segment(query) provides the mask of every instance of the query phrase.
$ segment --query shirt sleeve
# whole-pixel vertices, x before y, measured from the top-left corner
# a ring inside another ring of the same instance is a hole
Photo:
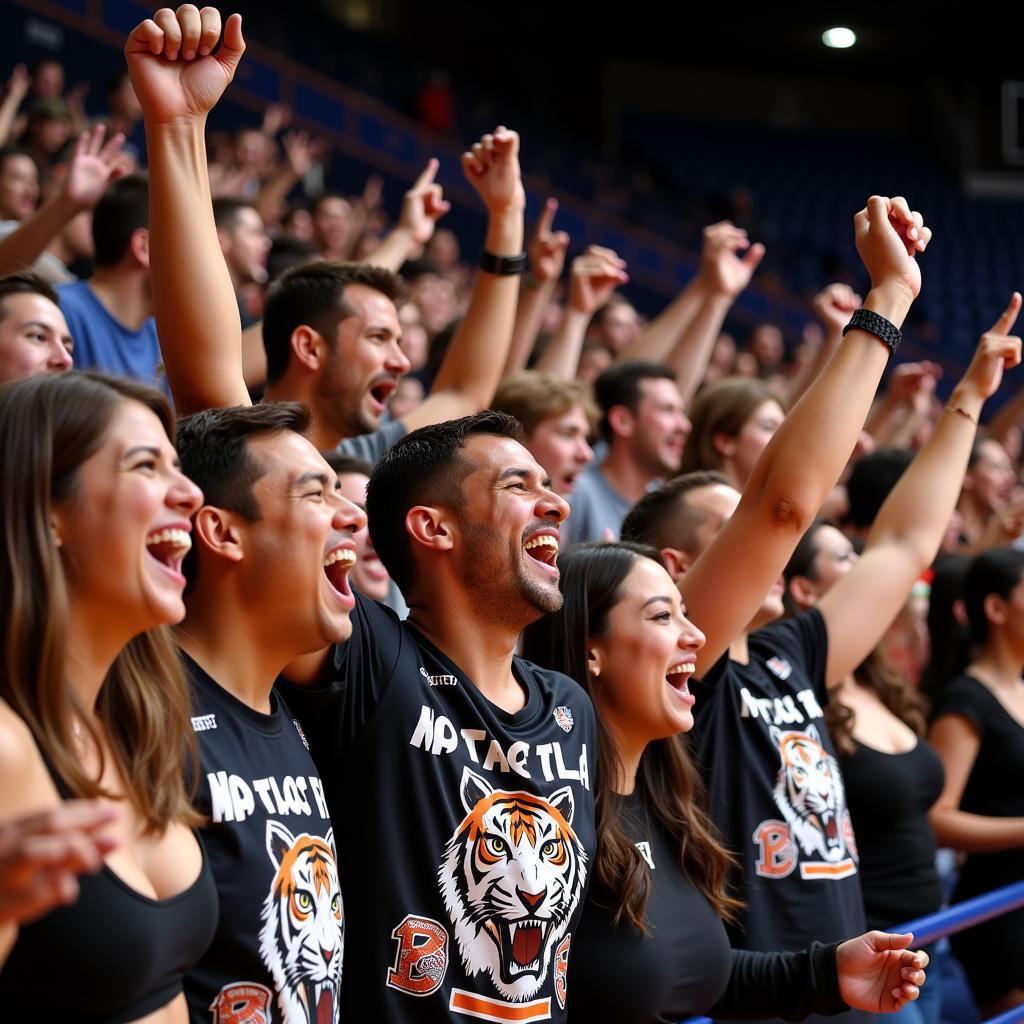
[[[774,622],[752,634],[749,644],[766,657],[779,655],[800,665],[813,685],[816,697],[823,706],[828,700],[826,677],[828,653],[828,628],[818,608],[812,608],[794,617],[788,617]]]
[[[370,433],[343,439],[338,446],[338,451],[348,456],[358,458],[373,465],[399,440],[406,434],[405,424],[400,419],[383,424],[378,430]]]
[[[730,976],[726,990],[708,1014],[712,1018],[733,1019],[759,1019],[774,1016],[791,1021],[800,1021],[812,1014],[833,1015],[851,1009],[840,996],[836,954],[838,943],[827,944],[813,943],[806,951],[786,953],[779,952],[767,953],[732,949]]]
[[[948,715],[958,715],[968,720],[981,736],[985,733],[986,718],[983,705],[979,699],[983,695],[978,692],[977,687],[981,686],[970,677],[962,676],[952,681],[936,698],[931,717],[932,721]]]

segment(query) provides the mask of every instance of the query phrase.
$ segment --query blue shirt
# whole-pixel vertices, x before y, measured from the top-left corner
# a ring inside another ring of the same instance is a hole
[[[102,304],[85,280],[57,287],[60,303],[74,342],[73,358],[76,369],[94,369],[113,374],[135,378],[160,388],[166,393],[167,387],[154,319],[149,316],[138,331],[133,331],[114,318]]]

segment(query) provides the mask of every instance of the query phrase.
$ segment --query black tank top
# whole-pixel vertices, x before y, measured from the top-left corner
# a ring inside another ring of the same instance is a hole
[[[40,919],[21,927],[14,947],[0,973],[0,1019],[6,1024],[59,1020],[63,1024],[122,1024],[139,1019],[167,1004],[181,992],[183,974],[200,958],[212,939],[217,922],[217,893],[202,844],[203,864],[197,880],[186,890],[170,899],[152,899],[131,888],[105,864],[97,874],[79,876],[80,896],[72,906],[57,908]],[[70,799],[69,789],[46,763],[62,798]]]

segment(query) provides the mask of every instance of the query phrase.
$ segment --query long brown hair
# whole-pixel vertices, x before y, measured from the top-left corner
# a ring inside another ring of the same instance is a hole
[[[629,543],[579,545],[559,558],[560,586],[564,596],[563,608],[528,627],[523,636],[523,655],[539,664],[562,672],[577,681],[592,696],[600,684],[587,671],[587,641],[606,634],[609,615],[621,598],[622,584],[641,557],[663,564],[656,549]],[[674,736],[648,743],[639,763],[636,784],[650,813],[673,840],[686,875],[725,920],[731,920],[741,903],[727,893],[728,874],[736,862],[721,844],[705,808],[707,802],[703,782],[688,753],[685,736]],[[612,787],[622,765],[614,739],[598,714],[598,769],[595,780],[597,843],[595,870],[598,880],[619,898],[614,915],[617,924],[624,918],[644,934],[647,930],[645,911],[650,892],[650,872],[633,842],[626,835],[621,824],[622,800]]]
[[[105,678],[95,710],[79,706],[66,679],[69,591],[65,567],[51,527],[51,510],[62,502],[75,501],[79,468],[100,448],[117,407],[125,401],[138,401],[156,414],[173,443],[175,421],[167,403],[157,391],[128,380],[91,373],[69,373],[28,379],[0,387],[0,479],[4,480],[3,549],[0,558],[0,610],[5,646],[0,695],[26,722],[50,767],[77,797],[113,796],[101,789],[103,748],[93,722],[93,711],[100,718],[128,795],[150,830],[161,831],[173,820],[198,823],[185,786],[186,764],[198,779],[195,742],[190,723],[190,699],[177,651],[165,626],[135,636],[120,652]],[[92,779],[75,755],[72,735],[76,719],[84,725],[101,756],[100,773]]]

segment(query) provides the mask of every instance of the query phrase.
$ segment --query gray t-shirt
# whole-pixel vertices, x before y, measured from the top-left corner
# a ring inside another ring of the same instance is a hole
[[[570,545],[592,540],[605,540],[605,530],[611,530],[617,540],[620,533],[622,522],[631,508],[631,503],[614,489],[597,463],[592,463],[579,477],[569,498],[571,512],[561,532]]]
[[[339,444],[337,450],[345,455],[361,459],[373,465],[399,440],[406,434],[405,424],[400,420],[385,422],[374,432],[343,439]]]

